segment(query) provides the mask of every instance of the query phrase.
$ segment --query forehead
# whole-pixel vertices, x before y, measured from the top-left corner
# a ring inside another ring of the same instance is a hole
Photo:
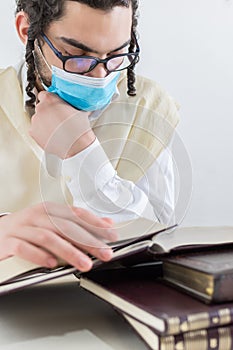
[[[60,20],[52,22],[48,30],[49,36],[64,37],[74,39],[85,44],[86,46],[94,48],[100,52],[109,52],[120,46],[128,40],[131,36],[132,18],[132,10],[131,5],[129,8],[117,6],[108,11],[98,10],[100,9],[94,9],[84,4],[74,1],[67,1],[65,7],[65,14]]]

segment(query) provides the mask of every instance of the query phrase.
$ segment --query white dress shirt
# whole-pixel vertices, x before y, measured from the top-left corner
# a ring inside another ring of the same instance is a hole
[[[170,150],[168,148],[163,151],[141,179],[135,184],[132,182],[119,177],[107,157],[97,138],[94,143],[78,154],[71,158],[66,159],[62,163],[62,175],[65,177],[67,185],[74,199],[74,205],[88,209],[100,216],[105,216],[110,217],[118,222],[130,220],[139,217],[143,217],[164,223],[170,222],[172,218],[174,209],[174,177],[172,157]]]

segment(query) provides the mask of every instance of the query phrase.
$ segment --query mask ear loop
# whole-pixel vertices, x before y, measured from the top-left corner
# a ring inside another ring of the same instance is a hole
[[[48,63],[44,55],[38,42],[38,39],[35,39],[35,44],[34,44],[40,55],[43,59],[43,60],[45,63],[48,69],[52,72],[51,66]],[[35,49],[34,51],[33,49],[33,53],[35,64],[36,65]]]
[[[47,89],[47,85],[43,80],[40,74],[39,75],[38,66],[38,60],[37,55],[38,55],[42,58],[44,63],[51,73],[52,73],[52,70],[50,66],[45,58],[43,53],[41,49],[37,39],[35,39],[35,43],[34,45],[35,49],[32,52],[34,58],[35,68],[37,75],[41,84],[46,91]]]

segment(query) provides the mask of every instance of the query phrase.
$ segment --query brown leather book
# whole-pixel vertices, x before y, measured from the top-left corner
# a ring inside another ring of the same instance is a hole
[[[80,279],[80,285],[84,288],[112,305],[120,311],[134,318],[144,324],[154,329],[157,334],[164,335],[174,335],[191,331],[212,328],[218,326],[228,325],[233,323],[233,303],[229,303],[217,305],[208,305],[197,300],[188,295],[177,290],[165,284],[158,279],[161,274],[161,267],[155,264],[153,273],[153,264],[150,268],[150,273],[147,272],[148,266],[144,269],[138,270],[134,268],[122,268],[106,270],[92,271],[84,275]]]
[[[208,303],[218,303],[233,300],[233,247],[229,246],[222,250],[217,249],[185,253],[172,256],[167,256],[163,258],[163,278],[174,286],[181,289],[195,297],[200,299]]]
[[[190,331],[185,333],[181,333],[177,335],[172,335],[162,336],[156,333],[153,328],[149,327],[133,318],[123,313],[122,315],[132,328],[149,347],[153,350],[184,350],[188,349],[205,350],[233,350],[233,325],[216,327],[194,331]]]

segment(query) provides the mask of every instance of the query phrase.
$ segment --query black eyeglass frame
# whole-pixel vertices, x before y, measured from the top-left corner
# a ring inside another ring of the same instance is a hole
[[[93,70],[97,65],[101,63],[104,64],[105,70],[109,73],[116,71],[121,71],[129,68],[134,64],[138,63],[139,60],[140,48],[135,34],[133,33],[134,38],[136,45],[136,51],[131,53],[126,53],[122,54],[114,55],[105,59],[101,59],[97,57],[91,56],[78,55],[64,56],[60,51],[56,49],[52,43],[44,33],[41,33],[41,36],[43,39],[48,45],[57,57],[62,61],[63,65],[63,70],[67,72],[75,74],[76,73],[75,72],[67,70],[65,66],[67,60],[76,58],[91,59],[95,60],[96,62],[95,64],[91,66],[89,70],[79,73],[77,72],[76,74],[84,74],[89,72]],[[130,56],[135,56],[130,65],[121,69],[111,70],[110,71],[107,67],[107,63],[112,59],[119,57],[128,57]]]

